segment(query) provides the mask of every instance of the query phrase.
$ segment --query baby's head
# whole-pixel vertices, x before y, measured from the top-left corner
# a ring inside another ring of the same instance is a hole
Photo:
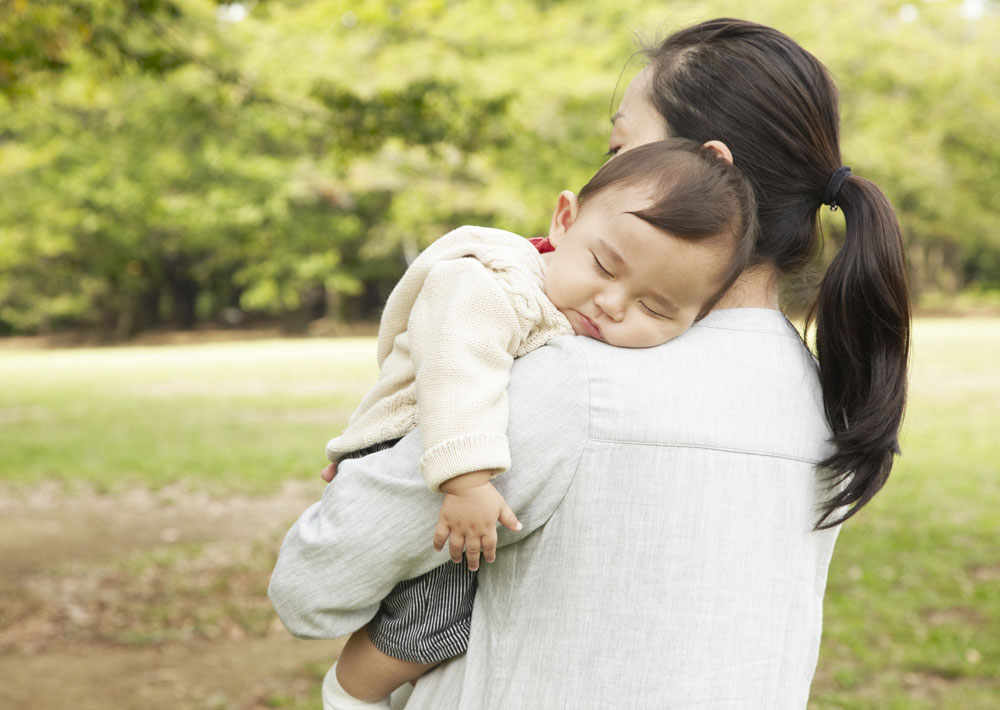
[[[609,160],[577,195],[561,192],[548,234],[555,251],[546,255],[545,292],[570,322],[577,334],[590,336],[620,347],[649,347],[668,342],[705,315],[738,277],[752,253],[756,230],[756,205],[751,188],[739,171],[713,150],[684,139],[671,139],[636,147]]]

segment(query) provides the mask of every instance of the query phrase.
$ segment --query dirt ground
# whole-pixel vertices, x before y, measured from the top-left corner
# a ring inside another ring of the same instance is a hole
[[[298,514],[321,494],[320,485],[289,485],[274,497],[217,499],[179,487],[160,491],[135,490],[109,495],[44,486],[27,491],[0,490],[0,709],[79,710],[142,708],[146,710],[236,710],[279,707],[318,708],[318,681],[341,647],[341,642],[292,640],[276,618],[266,597],[267,578],[283,533]]]

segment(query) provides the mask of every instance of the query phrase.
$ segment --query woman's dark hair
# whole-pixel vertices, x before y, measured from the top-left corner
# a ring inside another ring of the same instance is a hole
[[[580,191],[578,196],[581,207],[609,188],[641,185],[650,187],[655,200],[649,207],[631,213],[657,228],[683,239],[694,241],[720,239],[731,243],[733,252],[720,287],[703,307],[697,319],[704,317],[735,282],[752,258],[757,230],[757,208],[752,188],[741,172],[712,149],[697,142],[681,138],[672,138],[639,146],[623,153],[606,162]]]
[[[783,275],[801,271],[819,252],[818,212],[832,175],[840,166],[838,93],[826,67],[789,37],[768,26],[723,17],[679,31],[646,51],[653,67],[649,99],[665,120],[669,133],[702,143],[715,139],[725,143],[757,195],[760,228],[752,262],[773,264]],[[826,271],[805,324],[816,326],[816,345],[826,418],[833,434],[834,452],[820,464],[829,472],[832,493],[822,506],[817,529],[833,527],[852,516],[882,488],[891,470],[905,403],[910,332],[910,307],[901,231],[890,203],[873,182],[850,175],[835,198],[847,224],[844,244]]]

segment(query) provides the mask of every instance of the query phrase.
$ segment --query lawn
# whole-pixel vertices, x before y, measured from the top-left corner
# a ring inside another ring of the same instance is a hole
[[[843,527],[831,567],[825,606],[824,640],[810,710],[856,709],[957,710],[1000,708],[1000,320],[980,319],[918,320],[915,330],[909,404],[901,444],[903,453],[884,491],[857,518]]]
[[[325,463],[324,444],[341,430],[351,412],[377,377],[374,340],[361,338],[253,341],[175,346],[0,351],[0,479],[24,485],[50,479],[87,484],[112,492],[138,483],[155,487],[183,479],[213,492],[271,493],[288,477],[317,476]]]
[[[885,490],[842,531],[829,576],[823,643],[810,710],[995,708],[1000,694],[1000,319],[920,319],[915,328],[910,400],[902,442],[903,454]],[[113,492],[139,483],[154,488],[180,480],[213,493],[270,494],[291,478],[316,480],[323,463],[323,443],[338,431],[376,376],[373,339],[308,339],[174,346],[46,350],[0,349],[0,480],[17,489],[53,479]]]

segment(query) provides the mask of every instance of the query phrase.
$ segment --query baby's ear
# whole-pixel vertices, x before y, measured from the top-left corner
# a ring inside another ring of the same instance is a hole
[[[548,236],[553,247],[557,247],[560,239],[569,229],[575,220],[578,212],[579,202],[578,198],[572,191],[563,191],[558,195],[557,204],[552,217]]]
[[[709,140],[703,144],[703,146],[713,151],[724,161],[732,165],[734,161],[731,150],[729,148],[724,142],[717,140]]]

